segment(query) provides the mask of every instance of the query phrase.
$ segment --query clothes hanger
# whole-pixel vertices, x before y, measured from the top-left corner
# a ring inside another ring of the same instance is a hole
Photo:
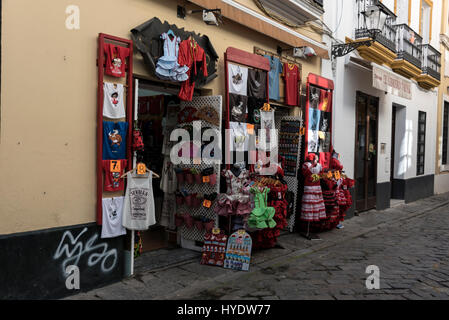
[[[172,35],[174,39],[175,38],[176,38],[175,34],[174,33],[170,28],[167,33],[167,36]]]
[[[159,178],[161,177],[157,174],[153,172],[146,167],[145,168],[145,172],[147,172],[151,173],[154,177]],[[137,165],[136,167],[131,170],[130,170],[122,175],[120,178],[122,178],[126,177],[128,173],[135,172],[137,169]]]

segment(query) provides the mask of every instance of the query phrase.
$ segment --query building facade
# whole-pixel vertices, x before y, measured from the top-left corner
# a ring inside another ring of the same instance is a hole
[[[447,1],[443,1],[441,16],[440,50],[441,54],[441,82],[438,94],[438,115],[436,143],[436,158],[435,193],[439,194],[444,193],[449,191],[449,182],[448,149],[448,141],[449,135],[448,131],[449,105],[449,50],[449,30],[448,26],[449,22],[449,18],[448,11],[449,9]]]
[[[436,127],[438,120],[438,87],[440,83],[440,36],[442,1],[412,0],[369,1],[353,0],[349,1],[325,1],[324,21],[333,32],[332,37],[324,37],[327,44],[350,43],[373,39],[364,15],[372,5],[381,6],[388,16],[384,27],[371,46],[361,46],[347,55],[323,62],[323,75],[335,80],[335,87],[334,147],[339,152],[347,174],[356,180],[355,195],[355,212],[374,208],[382,210],[398,202],[409,202],[434,194],[435,175]],[[348,18],[346,13],[353,15],[353,19]]]
[[[310,27],[294,28],[279,21],[260,8],[260,3],[267,8],[273,4],[269,1],[235,0],[211,1],[102,0],[92,1],[45,0],[36,2],[24,0],[6,0],[2,3],[1,48],[0,165],[0,260],[2,264],[0,275],[0,298],[40,298],[57,297],[70,294],[65,285],[66,267],[76,263],[80,268],[82,290],[122,278],[126,268],[126,247],[130,236],[111,239],[100,239],[100,228],[96,223],[96,148],[98,74],[97,59],[99,33],[103,33],[131,40],[131,30],[154,17],[190,32],[207,36],[218,54],[217,77],[198,91],[202,95],[223,95],[225,91],[224,53],[229,46],[253,53],[255,46],[274,53],[278,47],[287,48],[307,46],[315,49],[316,56],[303,61],[301,76],[303,83],[309,73],[321,74],[321,59],[328,59],[328,49],[322,42],[322,36]],[[165,84],[151,75],[139,51],[134,49],[133,64],[133,77],[154,90],[156,85],[162,92]],[[290,19],[317,19],[324,10],[314,1],[298,1],[298,14]],[[202,15],[188,11],[220,8],[225,22],[217,27],[203,23]],[[186,8],[185,18],[179,17],[178,5]],[[289,114],[298,114],[298,107],[289,109]],[[288,13],[288,5],[284,11],[277,12],[277,16]]]

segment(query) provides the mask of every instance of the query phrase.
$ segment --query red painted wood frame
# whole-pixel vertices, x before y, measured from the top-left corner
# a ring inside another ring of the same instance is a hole
[[[333,110],[333,97],[334,83],[332,80],[324,78],[315,74],[310,73],[307,79],[306,91],[306,96],[307,104],[306,102],[304,125],[305,131],[304,129],[305,139],[305,145],[304,160],[306,160],[308,153],[308,138],[309,118],[310,96],[310,85],[321,89],[330,91],[328,103],[328,107],[331,113],[331,119],[329,127],[329,134],[331,135],[330,144],[330,154],[333,149],[332,137],[333,117],[334,108]]]
[[[132,115],[133,111],[132,105],[133,97],[132,93],[133,85],[133,44],[132,40],[125,39],[101,33],[100,32],[98,39],[98,56],[97,60],[98,72],[97,114],[97,211],[97,224],[102,225],[102,209],[103,187],[103,171],[102,167],[103,139],[103,87],[105,64],[105,58],[104,45],[106,42],[125,47],[129,49],[129,54],[125,69],[126,75],[126,118],[128,123],[127,146],[126,157],[128,161],[127,170],[131,170],[132,166],[132,152],[131,148],[132,142],[133,119]]]
[[[269,103],[269,79],[270,63],[268,59],[260,55],[251,53],[238,49],[232,47],[228,47],[224,55],[224,64],[226,96],[226,124],[225,128],[229,130],[230,124],[229,95],[229,83],[228,62],[235,63],[248,67],[262,70],[267,72],[266,88],[267,98],[267,103]],[[227,143],[231,143],[229,131],[226,136],[226,145],[225,146],[228,159],[230,159],[230,147]],[[230,163],[225,166],[230,170]]]

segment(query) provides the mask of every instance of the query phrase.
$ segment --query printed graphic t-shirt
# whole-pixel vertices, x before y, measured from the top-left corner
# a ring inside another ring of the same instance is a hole
[[[105,73],[110,76],[119,77],[125,77],[125,63],[126,59],[129,55],[129,49],[124,47],[118,46],[112,44],[104,43],[104,51],[106,55],[106,64]]]
[[[104,198],[102,201],[102,223],[101,238],[112,238],[127,234],[126,233],[126,229],[122,226],[122,217],[123,211],[124,197],[117,197],[115,198]]]
[[[116,84],[104,82],[104,89],[103,112],[103,116],[113,119],[125,118],[126,116],[123,99],[123,94],[124,90],[122,84]]]
[[[291,106],[298,106],[299,104],[298,82],[300,79],[300,74],[298,66],[285,63],[283,73],[285,81],[285,104]]]
[[[127,122],[119,122],[115,123],[113,122],[103,121],[103,160],[118,160],[126,158],[126,144],[128,124]]]
[[[120,191],[124,190],[124,179],[119,178],[123,175],[127,164],[127,160],[103,160],[102,163],[105,174],[104,183],[104,191],[112,191],[110,192]],[[110,171],[114,168],[118,169],[120,171],[114,172]]]
[[[270,100],[280,100],[279,83],[280,76],[283,72],[283,65],[280,60],[276,57],[265,55],[263,56],[268,59],[270,62],[269,83],[269,96]]]
[[[240,95],[247,96],[248,69],[240,65],[228,64],[228,77],[229,93],[239,94]]]

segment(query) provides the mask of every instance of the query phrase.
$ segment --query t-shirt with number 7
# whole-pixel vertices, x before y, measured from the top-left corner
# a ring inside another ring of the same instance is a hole
[[[104,183],[104,191],[109,191],[113,192],[118,191],[124,191],[124,179],[120,178],[123,174],[125,170],[127,164],[127,160],[103,160],[102,163],[103,171],[105,172]]]

